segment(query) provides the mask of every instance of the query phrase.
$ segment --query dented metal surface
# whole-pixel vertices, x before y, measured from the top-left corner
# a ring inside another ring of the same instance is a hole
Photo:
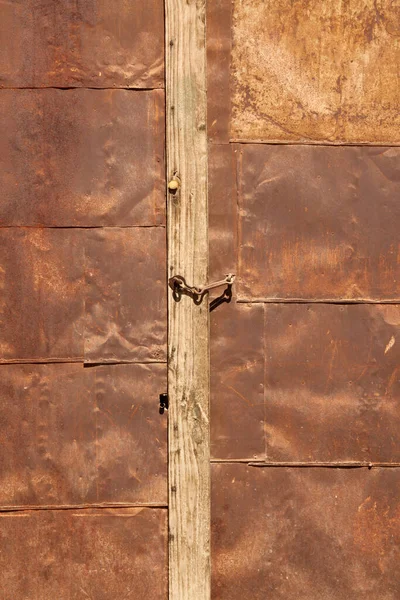
[[[87,231],[85,252],[86,264],[85,328],[84,357],[86,363],[113,362],[160,362],[166,360],[166,251],[165,228],[116,228],[94,229]]]
[[[263,145],[241,145],[238,173],[240,214],[238,295],[241,299],[258,300],[279,298],[286,299],[354,300],[395,301],[399,299],[400,263],[399,229],[400,207],[398,200],[400,192],[399,162],[400,150],[396,148],[334,147]]]
[[[99,504],[136,504],[165,505],[167,501],[166,474],[166,418],[159,415],[157,403],[159,391],[166,388],[166,365],[119,365],[85,368],[80,364],[63,364],[37,365],[0,365],[0,419],[3,436],[0,464],[0,508],[25,508],[45,506],[54,507]]]
[[[2,50],[0,57],[0,87],[43,87],[47,86],[66,87],[125,87],[152,88],[164,86],[164,6],[162,0],[128,3],[123,0],[104,2],[97,0],[87,0],[55,2],[51,0],[14,0],[10,2],[2,2],[0,6],[0,43]]]
[[[138,93],[124,90],[3,90],[0,95],[0,125],[2,132],[0,143],[0,172],[3,194],[0,210],[0,226],[98,226],[159,225],[165,223],[164,158],[164,93],[160,91]]]
[[[30,362],[50,360],[83,360],[84,310],[84,234],[83,230],[55,229],[0,228],[0,287],[1,291],[0,314],[0,362]]]
[[[400,39],[399,3],[382,0],[352,0],[348,2],[328,2],[280,0],[233,0],[233,11],[231,69],[231,101],[232,105],[230,138],[236,140],[293,142],[361,143],[400,144],[399,81]],[[226,3],[225,18],[230,20],[230,7]]]
[[[265,306],[266,379],[266,406],[265,417],[267,461],[333,462],[348,461],[400,463],[399,407],[400,396],[400,305],[307,305],[271,304]]]
[[[396,469],[254,468],[243,465],[212,465],[213,494],[212,503],[213,600],[283,600],[306,600],[319,598],[341,600],[368,600],[375,598],[394,600],[400,595],[400,584],[397,567],[400,538],[399,504],[400,482],[400,470]]]
[[[35,598],[42,600],[64,599],[76,600],[86,598],[100,600],[137,598],[167,599],[167,517],[165,509],[120,508],[114,510],[102,509],[47,511],[28,511],[0,514],[0,570],[1,594],[4,599],[23,600]]]

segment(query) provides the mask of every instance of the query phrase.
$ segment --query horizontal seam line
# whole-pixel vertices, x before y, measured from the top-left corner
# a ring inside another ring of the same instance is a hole
[[[333,141],[331,142],[326,140],[322,141],[304,140],[287,140],[283,141],[275,140],[255,140],[235,139],[231,139],[225,144],[250,145],[280,145],[297,146],[301,145],[306,146],[317,146],[334,147],[338,146],[357,147],[396,147],[400,146],[400,142],[363,142],[359,141],[355,142],[338,141],[338,142]],[[219,143],[224,144],[216,140],[215,144]]]
[[[58,511],[81,510],[97,510],[110,509],[139,508],[162,509],[167,509],[168,505],[164,503],[125,503],[117,504],[112,504],[68,505],[54,505],[32,506],[0,507],[0,514],[5,513],[40,511]]]
[[[338,461],[324,462],[282,461],[275,461],[267,462],[263,460],[258,461],[253,459],[211,459],[211,464],[224,464],[229,465],[240,464],[248,466],[266,468],[282,468],[282,467],[297,468],[366,468],[370,469],[375,468],[400,468],[400,463],[394,463],[359,461],[352,461],[344,462]]]
[[[157,225],[112,225],[111,226],[105,225],[84,226],[66,225],[55,226],[49,225],[0,225],[0,229],[41,229],[39,230],[47,229],[70,230],[70,229],[83,230],[89,230],[98,229],[102,230],[129,229],[139,229],[143,228],[150,229],[159,229],[157,228],[165,229],[167,225],[161,224]]]
[[[110,86],[105,87],[103,86],[37,86],[15,86],[17,87],[9,86],[0,86],[0,91],[37,90],[37,91],[44,90],[57,90],[61,91],[80,90],[91,90],[100,91],[115,90],[144,92],[159,91],[165,91],[165,87],[148,87]]]
[[[238,298],[235,302],[246,304],[313,304],[335,304],[339,305],[362,304],[400,304],[400,298],[388,299],[349,299],[345,298],[337,299],[307,299],[261,298],[250,299],[244,298]]]
[[[6,361],[4,360],[0,360],[0,366],[18,365],[57,364],[82,364],[82,366],[89,366],[91,367],[113,365],[143,365],[166,364],[167,360],[161,361],[125,361],[121,360],[97,362],[99,361],[88,362],[82,358],[80,359],[30,359],[19,359]]]

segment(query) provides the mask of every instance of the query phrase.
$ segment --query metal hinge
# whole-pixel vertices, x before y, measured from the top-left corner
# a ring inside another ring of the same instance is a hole
[[[235,274],[229,274],[222,280],[221,280],[207,284],[201,287],[189,286],[183,276],[177,275],[174,276],[169,279],[169,285],[173,292],[174,300],[179,301],[183,293],[193,298],[195,304],[200,304],[206,294],[211,290],[219,287],[226,286],[226,289],[221,297],[225,297],[227,291],[230,298],[231,296],[231,289],[235,279]]]

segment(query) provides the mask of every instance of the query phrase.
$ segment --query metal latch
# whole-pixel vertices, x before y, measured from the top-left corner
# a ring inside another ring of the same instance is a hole
[[[164,414],[164,409],[168,410],[169,404],[168,399],[168,395],[167,393],[163,393],[159,395],[159,412],[160,414]]]
[[[235,279],[235,274],[229,274],[222,280],[221,280],[207,284],[201,287],[189,286],[183,276],[177,275],[174,276],[169,279],[169,285],[173,292],[173,296],[176,301],[180,300],[183,293],[193,298],[195,304],[201,304],[205,294],[211,290],[219,287],[226,286],[226,289],[221,297],[226,295],[231,297],[231,289]]]

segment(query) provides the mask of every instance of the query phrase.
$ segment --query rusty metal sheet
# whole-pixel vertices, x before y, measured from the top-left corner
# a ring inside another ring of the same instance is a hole
[[[56,229],[0,228],[0,287],[1,291],[0,314],[0,362],[60,360],[77,360],[83,357],[83,331],[84,309],[83,305],[84,269],[84,246],[82,238],[82,230]]]
[[[164,172],[164,93],[160,90],[150,92],[119,90],[3,90],[0,96],[0,125],[2,132],[0,143],[0,173],[3,189],[0,211],[0,225],[37,226],[100,226],[157,225],[165,223]]]
[[[212,509],[213,533],[213,600],[307,600],[319,598],[341,600],[370,600],[374,598],[394,600],[400,595],[400,580],[397,566],[400,540],[399,500],[400,490],[400,469],[390,469],[254,468],[241,465],[212,465],[213,485]]]
[[[231,110],[230,103],[230,67],[232,39],[231,35],[232,19],[232,0],[214,0],[206,3],[207,17],[207,105],[208,135],[211,141],[229,143]]]
[[[328,462],[335,461],[400,462],[400,446],[398,405],[400,400],[400,305],[266,305],[265,335],[267,352],[266,369],[266,425],[267,459],[271,461],[283,461]]]
[[[82,364],[36,364],[31,365],[1,365],[0,370],[0,419],[2,434],[2,451],[0,457],[0,507],[75,506],[106,503],[167,504],[166,470],[166,417],[158,413],[158,395],[166,390],[166,365],[118,365],[84,368]]]
[[[232,98],[231,139],[238,140],[373,143],[400,144],[399,78],[400,42],[399,2],[381,0],[353,0],[346,2],[328,2],[281,0],[234,0],[233,14],[231,80]],[[230,18],[227,9],[226,20]]]
[[[261,306],[237,305],[235,293],[231,304],[223,304],[211,313],[211,451],[213,458],[256,458],[265,456],[264,437],[264,358],[263,311]],[[211,145],[209,151],[209,200],[210,278],[218,280],[228,272],[236,273],[237,247],[236,149],[229,145]]]
[[[334,299],[399,300],[400,248],[399,243],[400,205],[398,201],[400,190],[399,149],[393,148],[291,146],[271,145],[244,145],[241,150],[239,169],[239,202],[240,208],[239,295],[241,299]]]
[[[211,313],[211,453],[213,458],[223,459],[240,458],[257,458],[265,456],[264,426],[264,356],[263,309],[262,305],[238,305],[233,301],[229,304],[224,304]]]
[[[141,88],[164,87],[164,8],[162,0],[153,0],[146,2],[126,2],[122,0],[103,2],[96,0],[73,2],[69,0],[58,2],[51,0],[15,0],[11,2],[2,2],[0,6],[0,43],[2,50],[0,58],[0,87],[42,87],[46,86],[67,87],[137,87]]]
[[[154,600],[167,600],[167,535],[166,510],[137,508],[112,510],[107,509],[97,510],[32,511],[13,513],[1,513],[0,518],[0,587],[3,599],[24,600],[31,598],[46,600],[61,599],[80,600],[84,598],[103,600],[137,598],[150,598]]]
[[[115,228],[93,229],[87,232],[86,243],[86,290],[85,309],[86,313],[84,358],[86,362],[96,363],[103,362],[146,362],[151,361],[158,362],[166,360],[166,241],[165,230],[162,226],[148,228]]]

